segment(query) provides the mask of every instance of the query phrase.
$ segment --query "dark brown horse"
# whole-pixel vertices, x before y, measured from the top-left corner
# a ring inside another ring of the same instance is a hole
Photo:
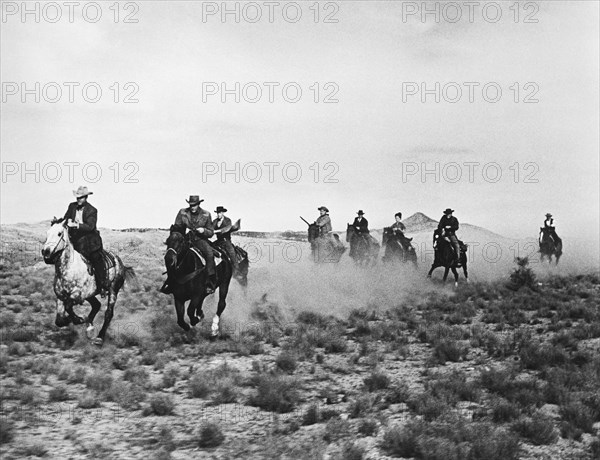
[[[167,251],[164,257],[171,291],[174,297],[178,325],[186,331],[190,330],[190,325],[185,321],[184,314],[185,302],[189,301],[187,312],[191,325],[195,327],[204,317],[202,306],[204,300],[207,296],[206,290],[207,278],[205,263],[199,251],[194,248],[179,228],[172,226],[169,237],[166,242]],[[221,261],[216,265],[217,283],[217,288],[219,292],[219,298],[217,310],[212,322],[211,333],[214,338],[219,334],[220,326],[220,317],[226,306],[226,299],[233,274],[232,265],[225,254],[220,253]],[[248,263],[247,258],[240,263],[240,270],[246,270],[235,278],[244,286],[247,284]]]
[[[385,248],[385,253],[382,259],[384,263],[399,261],[403,263],[410,262],[414,264],[415,269],[418,268],[417,263],[417,255],[414,248],[410,242],[412,239],[404,237],[405,241],[403,243],[401,235],[393,231],[392,227],[385,227],[383,230],[383,235],[382,244]]]
[[[550,264],[552,263],[552,256],[555,256],[555,264],[557,265],[562,255],[562,241],[554,232],[554,235],[551,235],[550,229],[540,228],[539,243],[540,261],[543,262],[545,257],[547,257]]]
[[[433,236],[434,256],[434,261],[427,276],[430,278],[435,268],[443,266],[445,269],[443,280],[445,283],[450,269],[451,269],[455,279],[455,286],[458,286],[458,274],[456,268],[462,267],[466,281],[468,282],[467,257],[466,252],[468,247],[461,242],[460,241],[461,252],[457,264],[455,257],[455,252],[452,244],[444,239],[441,235],[441,231],[436,229]]]
[[[350,245],[350,256],[357,265],[368,267],[376,264],[380,248],[379,244],[369,233],[362,234],[356,231],[355,227],[351,224],[347,224],[346,240]]]
[[[55,322],[56,326],[63,327],[71,323],[77,325],[86,323],[88,337],[94,332],[93,320],[101,308],[101,303],[96,297],[100,291],[96,285],[95,278],[90,272],[86,261],[74,248],[70,240],[66,222],[57,222],[53,220],[47,235],[42,251],[42,255],[46,263],[55,265],[54,290],[57,297],[57,312]],[[93,343],[97,345],[102,345],[107,330],[113,317],[115,305],[118,293],[126,281],[135,280],[135,273],[133,268],[125,266],[118,256],[107,252],[114,261],[114,265],[108,269],[108,303],[103,325]],[[86,319],[82,318],[75,314],[73,310],[74,305],[82,305],[86,300],[91,306],[91,310]]]

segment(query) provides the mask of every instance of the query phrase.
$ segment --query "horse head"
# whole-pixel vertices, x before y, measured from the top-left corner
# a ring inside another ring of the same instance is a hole
[[[347,224],[346,238],[346,242],[350,242],[352,237],[354,234],[354,228],[351,224]]]
[[[165,263],[168,271],[176,267],[178,258],[183,252],[186,248],[186,244],[185,237],[181,229],[173,225],[172,225],[170,229],[170,234],[165,243],[167,247],[167,251],[164,257]]]
[[[48,264],[54,264],[62,252],[69,244],[68,226],[67,228],[66,223],[60,220],[53,219],[50,227],[47,232],[46,240],[41,251],[44,261]]]

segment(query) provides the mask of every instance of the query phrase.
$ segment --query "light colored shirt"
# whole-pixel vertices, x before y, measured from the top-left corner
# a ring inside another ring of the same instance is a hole
[[[83,208],[76,210],[74,223],[83,223]]]

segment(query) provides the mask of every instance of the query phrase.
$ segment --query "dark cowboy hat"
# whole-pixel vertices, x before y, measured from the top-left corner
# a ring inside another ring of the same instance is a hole
[[[402,214],[401,212],[397,212],[394,216],[394,217],[398,217],[402,218]]]
[[[319,211],[324,210],[322,211],[329,212],[329,210],[326,206],[322,206],[318,208]]]
[[[198,195],[190,195],[189,200],[186,200],[186,201],[190,206],[194,206],[199,204],[205,200],[201,199],[203,200],[200,200]]]
[[[359,215],[364,215],[365,213],[364,214],[363,210],[360,210],[356,213]]]
[[[92,194],[94,193],[90,191],[89,192],[87,186],[79,186],[78,189],[73,191],[73,195],[77,198],[85,197]]]
[[[449,214],[454,212],[455,211],[449,208],[448,208],[442,213],[445,214]]]
[[[217,213],[221,213],[220,212],[224,213],[227,212],[227,209],[221,206],[217,206],[216,210],[213,212]]]
[[[548,217],[552,217],[552,214],[548,213],[547,212],[545,216]]]

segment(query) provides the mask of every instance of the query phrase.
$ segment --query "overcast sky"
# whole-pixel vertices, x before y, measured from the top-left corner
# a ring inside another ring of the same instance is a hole
[[[599,232],[599,9],[596,1],[538,2],[539,12],[521,5],[517,24],[509,2],[502,2],[502,18],[495,23],[486,20],[480,7],[469,22],[467,6],[460,21],[451,23],[456,11],[446,10],[438,24],[433,17],[405,16],[401,2],[357,1],[326,5],[322,2],[317,23],[310,2],[301,4],[302,18],[294,23],[286,21],[279,6],[275,9],[272,24],[262,1],[262,19],[249,23],[257,11],[247,8],[241,18],[202,15],[215,2],[137,2],[139,11],[121,9],[118,24],[109,3],[102,2],[102,18],[96,23],[86,22],[78,9],[70,24],[66,6],[58,23],[48,23],[57,13],[47,8],[40,21],[4,10],[1,35],[2,93],[1,149],[3,166],[1,206],[1,223],[35,222],[63,214],[77,185],[86,185],[95,193],[89,199],[99,210],[100,227],[168,227],[190,194],[200,194],[210,212],[221,204],[249,230],[305,229],[299,214],[313,222],[319,205],[329,206],[335,229],[342,229],[363,208],[373,228],[390,224],[398,210],[407,217],[418,210],[438,220],[446,206],[454,208],[459,219],[508,236],[535,236],[546,212],[554,213],[560,235],[596,236]],[[422,102],[420,93],[408,96],[406,82],[446,85],[446,95],[437,104],[432,93]],[[231,93],[223,104],[220,94],[208,95],[206,82],[247,88],[238,104]],[[98,103],[85,102],[81,88],[92,81],[103,90]],[[21,102],[21,82],[31,89],[40,81],[39,104],[31,93]],[[503,90],[496,104],[483,100],[482,87],[489,82],[487,98],[496,98],[494,87]],[[297,86],[303,91],[297,103],[285,101],[281,89],[288,82],[287,100],[294,99]],[[79,83],[71,104],[65,82]],[[55,86],[62,86],[63,94],[55,104],[47,101],[56,97]],[[239,162],[239,173],[220,177],[222,167],[234,171]],[[469,102],[469,88],[463,82],[474,82],[474,102]],[[20,175],[24,166],[34,171],[38,162],[39,174]],[[273,82],[274,102],[269,102],[269,88],[263,82]],[[264,90],[261,99],[254,103],[256,85]],[[451,103],[457,86],[463,89],[462,97]],[[436,169],[440,171],[421,177],[421,168]],[[122,102],[131,92],[138,103]],[[122,22],[129,12],[138,23]],[[69,162],[77,163],[70,182]],[[327,14],[338,23],[324,23]],[[287,9],[288,21],[296,11]],[[323,103],[326,96],[338,103]]]

